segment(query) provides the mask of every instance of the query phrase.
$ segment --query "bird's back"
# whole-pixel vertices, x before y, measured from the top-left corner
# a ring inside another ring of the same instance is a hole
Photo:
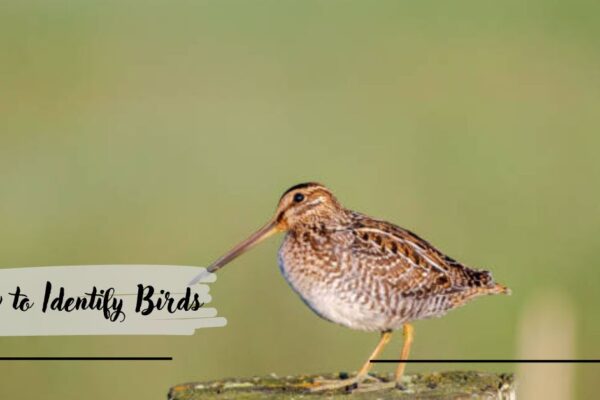
[[[380,221],[358,213],[353,213],[353,223],[350,228],[356,238],[353,242],[350,250],[355,258],[364,259],[363,263],[373,273],[382,275],[382,280],[388,282],[394,290],[403,297],[419,300],[440,296],[445,296],[458,306],[462,302],[478,295],[504,293],[509,292],[506,287],[496,284],[489,271],[471,268],[451,258],[411,231],[385,221]]]

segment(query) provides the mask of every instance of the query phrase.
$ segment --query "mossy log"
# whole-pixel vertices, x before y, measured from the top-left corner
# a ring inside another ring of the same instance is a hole
[[[349,388],[321,393],[310,393],[307,388],[320,379],[345,378],[347,374],[294,376],[280,377],[273,375],[266,377],[256,377],[243,379],[237,378],[205,382],[197,382],[178,385],[169,390],[168,400],[222,400],[239,399],[243,400],[264,399],[280,400],[303,399],[346,399],[358,400],[377,399],[425,399],[429,400],[444,399],[456,400],[461,399],[512,400],[516,398],[513,374],[499,374],[480,372],[471,372],[452,371],[447,372],[408,375],[404,377],[403,383],[399,389],[392,389],[362,393],[353,391]],[[383,380],[391,380],[391,375],[379,374],[372,375]]]

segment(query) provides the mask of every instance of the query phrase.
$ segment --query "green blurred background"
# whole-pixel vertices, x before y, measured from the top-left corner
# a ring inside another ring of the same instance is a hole
[[[312,179],[327,184],[346,206],[409,227],[464,263],[491,269],[496,279],[512,287],[514,296],[482,298],[440,319],[417,322],[414,358],[517,358],[523,309],[540,293],[553,293],[565,300],[574,321],[574,357],[600,357],[599,283],[600,186],[600,3],[591,1],[423,2],[377,1],[183,1],[179,2],[13,1],[0,4],[0,263],[1,267],[125,263],[206,265],[269,218],[281,193],[291,185]],[[356,370],[377,341],[377,335],[352,331],[320,320],[296,297],[280,275],[275,259],[280,237],[261,246],[222,271],[212,288],[213,304],[229,320],[226,328],[201,330],[191,337],[56,337],[0,338],[0,356],[66,356],[173,355],[172,363],[66,363],[0,362],[0,397],[63,399],[122,399],[163,399],[171,385],[188,381],[271,373],[284,374]],[[576,398],[592,398],[597,391],[598,365],[576,366],[573,384]],[[493,371],[514,370],[512,365],[409,365],[409,372],[453,368],[476,368]],[[396,358],[401,344],[399,334],[384,356]]]

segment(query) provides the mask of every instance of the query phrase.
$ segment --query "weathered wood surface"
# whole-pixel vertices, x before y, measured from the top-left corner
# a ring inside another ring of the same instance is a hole
[[[168,400],[196,400],[205,399],[226,400],[235,399],[246,400],[263,399],[280,400],[303,399],[333,399],[360,400],[417,399],[438,400],[445,399],[456,400],[461,399],[512,400],[516,399],[514,378],[512,374],[499,374],[480,372],[472,372],[451,371],[447,372],[409,375],[404,377],[402,388],[363,393],[355,391],[343,390],[321,393],[310,393],[307,389],[314,381],[322,378],[329,379],[340,377],[336,375],[317,375],[278,377],[274,375],[267,377],[242,378],[227,379],[208,382],[196,382],[177,385],[169,390]],[[389,380],[392,376],[380,374],[374,374],[378,379]]]

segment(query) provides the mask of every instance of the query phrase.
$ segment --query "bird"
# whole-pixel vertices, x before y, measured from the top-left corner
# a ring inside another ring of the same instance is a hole
[[[379,341],[367,360],[353,377],[315,382],[310,391],[325,391],[345,388],[368,391],[402,386],[402,379],[414,336],[413,321],[441,316],[479,296],[511,293],[509,288],[495,282],[489,271],[469,267],[446,255],[428,242],[407,229],[345,208],[328,188],[316,182],[308,182],[293,186],[283,193],[273,216],[265,225],[211,264],[188,285],[194,285],[207,274],[215,272],[248,250],[276,233],[285,233],[278,255],[278,264],[283,277],[309,308],[325,320],[356,330],[380,333]],[[379,356],[390,340],[393,332],[401,329],[404,337],[399,362],[392,381],[384,382],[370,375],[371,361]]]

